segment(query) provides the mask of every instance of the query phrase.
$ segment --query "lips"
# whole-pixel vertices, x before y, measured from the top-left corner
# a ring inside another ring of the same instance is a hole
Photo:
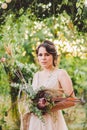
[[[46,64],[48,62],[41,62],[42,64]]]

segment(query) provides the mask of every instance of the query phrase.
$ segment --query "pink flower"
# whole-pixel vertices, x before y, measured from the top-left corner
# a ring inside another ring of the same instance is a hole
[[[6,58],[2,57],[0,60],[0,62],[3,62],[3,64],[6,60]]]
[[[45,98],[43,97],[44,98],[40,98],[38,102],[38,107],[39,109],[43,109],[46,105],[46,103],[47,103]]]

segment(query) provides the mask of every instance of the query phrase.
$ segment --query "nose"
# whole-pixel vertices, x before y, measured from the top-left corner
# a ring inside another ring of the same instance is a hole
[[[42,59],[45,59],[46,58],[44,54],[42,57]]]

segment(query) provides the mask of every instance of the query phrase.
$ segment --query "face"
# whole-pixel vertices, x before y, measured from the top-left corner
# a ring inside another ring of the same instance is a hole
[[[44,68],[49,69],[53,67],[53,58],[52,54],[49,54],[44,47],[40,47],[38,51],[38,59],[39,63],[43,69]]]

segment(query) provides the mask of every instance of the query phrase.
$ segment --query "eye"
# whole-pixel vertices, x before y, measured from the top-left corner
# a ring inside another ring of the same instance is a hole
[[[49,56],[51,54],[47,53],[46,52],[45,56]]]
[[[42,53],[39,53],[38,56],[42,56]]]
[[[46,54],[39,53],[38,56],[40,56],[40,57],[44,55],[45,56],[50,56],[50,54],[48,53],[44,53]]]

